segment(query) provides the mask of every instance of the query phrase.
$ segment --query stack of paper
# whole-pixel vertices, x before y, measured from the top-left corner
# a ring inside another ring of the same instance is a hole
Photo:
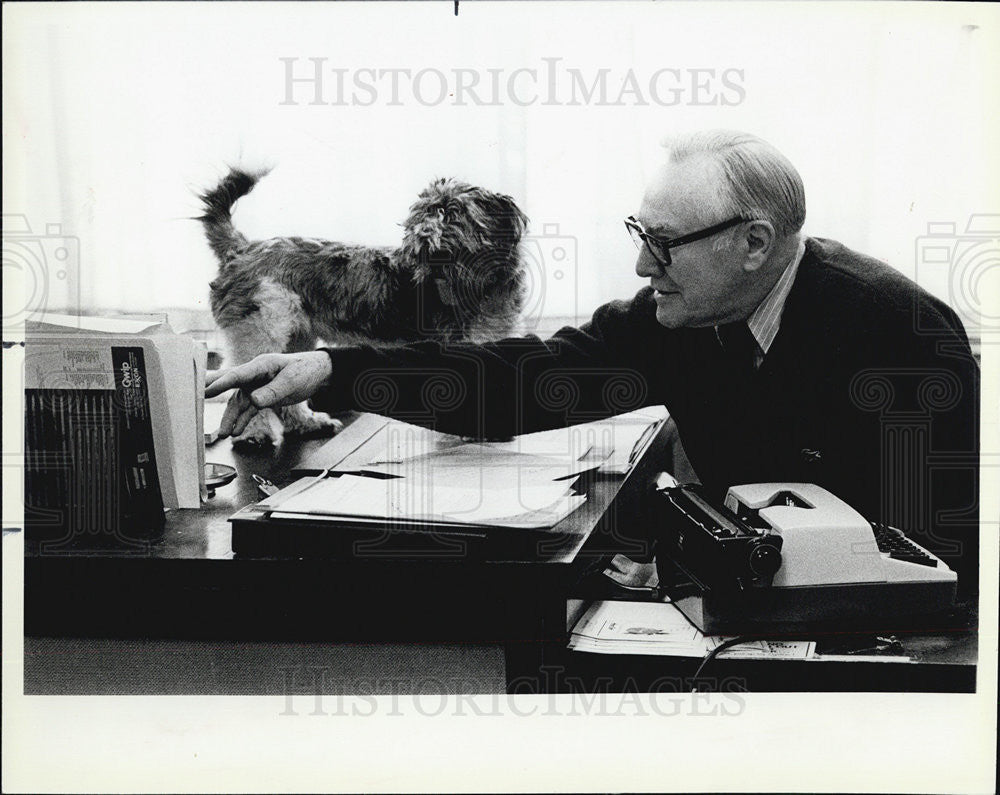
[[[684,617],[682,613],[669,603],[654,602],[596,601],[579,620],[571,633],[569,649],[591,653],[702,657],[730,638],[719,636],[705,636]],[[756,640],[728,648],[719,653],[720,657],[792,659],[811,659],[815,652],[815,643],[810,641]]]
[[[476,489],[463,485],[445,485],[436,481],[429,487],[425,481],[402,478],[387,479],[342,475],[334,477],[318,479],[277,502],[269,502],[276,518],[300,516],[428,521],[480,526],[498,526],[530,529],[550,527],[565,517],[585,501],[585,496],[571,495],[569,486],[563,482],[543,482],[528,487],[512,481],[491,483],[488,487]]]
[[[534,528],[551,527],[585,502],[585,496],[570,492],[578,475],[594,469],[625,474],[666,418],[666,410],[660,405],[601,421],[520,436],[509,442],[475,442],[370,414],[363,414],[304,467],[342,473],[340,477],[295,483],[274,500],[268,499],[259,505],[274,510],[273,517],[343,517],[444,522],[471,525]]]

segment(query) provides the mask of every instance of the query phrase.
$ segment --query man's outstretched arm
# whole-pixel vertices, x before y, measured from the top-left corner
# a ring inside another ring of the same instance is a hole
[[[648,288],[630,302],[613,302],[600,308],[583,328],[564,328],[548,341],[531,336],[484,344],[427,342],[381,347],[364,345],[294,354],[268,354],[214,377],[206,393],[209,397],[235,387],[240,390],[230,400],[220,432],[239,434],[257,410],[309,400],[314,409],[334,413],[356,410],[372,412],[450,433],[488,438],[500,438],[620,413],[645,405],[649,398],[645,377],[653,332],[658,331]]]

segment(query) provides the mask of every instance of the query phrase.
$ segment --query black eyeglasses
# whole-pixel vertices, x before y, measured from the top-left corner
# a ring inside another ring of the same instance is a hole
[[[748,220],[739,216],[703,229],[671,239],[661,238],[647,233],[634,216],[629,216],[624,222],[627,230],[636,246],[640,251],[644,244],[656,260],[663,268],[671,265],[670,249],[692,242],[706,238]]]

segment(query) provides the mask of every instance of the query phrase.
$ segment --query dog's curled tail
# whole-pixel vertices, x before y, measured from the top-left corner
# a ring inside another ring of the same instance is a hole
[[[252,172],[237,168],[231,168],[228,174],[212,189],[199,195],[204,207],[204,214],[198,217],[204,227],[209,244],[221,263],[225,264],[233,250],[247,243],[246,238],[236,230],[232,223],[231,210],[236,201],[252,191],[257,182],[268,173],[269,169]]]

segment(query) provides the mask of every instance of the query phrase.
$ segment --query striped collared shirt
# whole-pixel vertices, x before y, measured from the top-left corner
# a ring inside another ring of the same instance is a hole
[[[785,302],[793,284],[797,270],[805,251],[804,239],[800,239],[796,253],[782,275],[762,302],[747,320],[747,324],[757,343],[757,347],[754,353],[754,367],[758,369],[777,335]]]

